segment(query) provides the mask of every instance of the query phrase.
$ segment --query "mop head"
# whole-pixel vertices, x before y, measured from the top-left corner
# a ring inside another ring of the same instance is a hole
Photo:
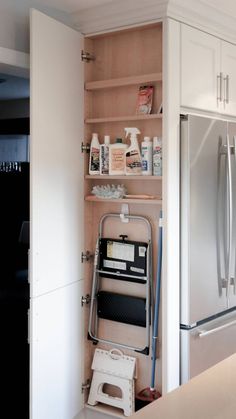
[[[149,387],[146,388],[142,390],[142,391],[138,393],[137,398],[144,401],[151,402],[161,397],[161,395],[156,389],[152,389]]]
[[[148,404],[156,400],[161,397],[161,395],[156,389],[152,389],[149,387],[148,387],[139,392],[135,399],[135,409],[136,411],[142,408]]]

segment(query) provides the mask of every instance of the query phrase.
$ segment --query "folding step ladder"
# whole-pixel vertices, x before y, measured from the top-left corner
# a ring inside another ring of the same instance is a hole
[[[147,230],[147,242],[128,241],[126,235],[120,235],[118,239],[103,237],[104,225],[108,218],[120,218],[120,214],[109,213],[104,215],[100,220],[95,252],[91,298],[88,333],[90,338],[95,342],[99,342],[128,349],[148,355],[150,342],[151,305],[152,283],[152,237],[151,224],[145,217],[133,215],[125,215],[126,220],[133,222],[144,223]],[[98,336],[99,322],[100,318],[138,326],[145,328],[145,347],[138,347],[116,341],[109,340]],[[129,295],[110,292],[101,289],[101,282],[102,278],[107,278],[112,280],[127,281],[127,287],[129,282],[133,282],[141,284],[145,287],[145,298]]]

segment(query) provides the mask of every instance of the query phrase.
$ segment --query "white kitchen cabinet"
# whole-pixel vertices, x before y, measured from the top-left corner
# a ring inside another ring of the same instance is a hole
[[[226,42],[206,33],[186,25],[182,24],[181,29],[181,106],[236,116],[236,45]]]
[[[236,116],[236,45],[227,42],[221,41],[221,71],[223,75],[223,112],[229,115]]]
[[[95,346],[87,338],[89,306],[81,307],[81,297],[90,293],[93,268],[91,261],[81,263],[81,252],[94,253],[100,218],[106,213],[121,213],[123,202],[128,204],[130,214],[146,216],[151,222],[153,238],[153,277],[156,278],[156,265],[158,233],[158,217],[162,202],[162,177],[148,176],[89,176],[88,171],[88,155],[80,149],[82,144],[90,143],[92,132],[98,132],[101,143],[105,134],[110,134],[113,143],[116,137],[124,137],[124,127],[135,126],[141,130],[140,142],[145,134],[151,137],[162,135],[162,114],[158,113],[162,100],[162,23],[84,38],[81,34],[33,9],[31,15],[31,226],[30,277],[31,299],[30,305],[31,385],[31,419],[68,419],[77,418],[88,396],[87,390],[81,397],[82,383],[91,378],[91,364]],[[112,339],[131,343],[135,346],[141,346],[145,333],[137,326],[111,322],[107,323],[101,320],[101,332]],[[91,193],[93,185],[125,183],[128,193],[136,197],[120,200],[98,200]],[[145,229],[117,220],[105,228],[104,234],[117,238],[120,233],[128,234],[130,240],[145,240]],[[155,90],[152,113],[148,115],[135,115],[139,85],[152,84]],[[149,385],[151,374],[151,357],[131,351],[123,350],[127,354],[138,358],[138,378],[136,384],[136,392]],[[129,293],[142,297],[145,288],[139,284],[129,283]],[[125,284],[121,281],[112,281],[110,291],[125,293]],[[81,58],[82,51],[89,53],[92,58],[83,62]],[[150,194],[154,199],[140,199],[137,194]],[[158,380],[159,388],[161,384],[160,374]],[[103,348],[111,349],[110,345]]]
[[[182,24],[181,27],[181,54],[180,58],[181,62],[181,106],[205,110],[213,111],[215,112],[219,110],[220,103],[217,99],[219,91],[217,93],[217,86],[219,90],[220,79],[219,81],[220,71],[220,40],[217,38],[186,25]]]

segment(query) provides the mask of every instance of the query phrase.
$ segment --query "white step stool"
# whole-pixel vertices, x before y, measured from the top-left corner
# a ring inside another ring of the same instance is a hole
[[[135,409],[134,402],[135,389],[134,388],[134,379],[136,362],[136,358],[130,357],[125,355],[120,351],[116,349],[112,349],[111,351],[107,351],[96,348],[92,364],[93,374],[88,402],[89,405],[95,405],[99,402],[123,409],[125,417],[133,414]],[[103,388],[104,384],[110,384],[116,386],[121,390],[122,396],[121,398],[112,396],[103,392]]]

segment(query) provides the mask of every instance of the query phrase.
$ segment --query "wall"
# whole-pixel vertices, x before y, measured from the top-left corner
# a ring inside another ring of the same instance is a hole
[[[46,6],[38,6],[36,1],[27,1],[17,0],[7,4],[7,7],[4,7],[4,1],[2,4],[0,1],[0,47],[2,47],[24,52],[29,52],[29,20],[30,10],[29,3],[31,3],[31,6],[36,8],[48,15],[68,25],[68,26],[72,26],[71,15],[57,10],[53,9]]]
[[[21,18],[17,23],[17,21],[15,13],[10,13],[1,9],[0,18],[0,46],[6,48],[13,49],[25,52],[29,52],[29,28],[28,19]]]

